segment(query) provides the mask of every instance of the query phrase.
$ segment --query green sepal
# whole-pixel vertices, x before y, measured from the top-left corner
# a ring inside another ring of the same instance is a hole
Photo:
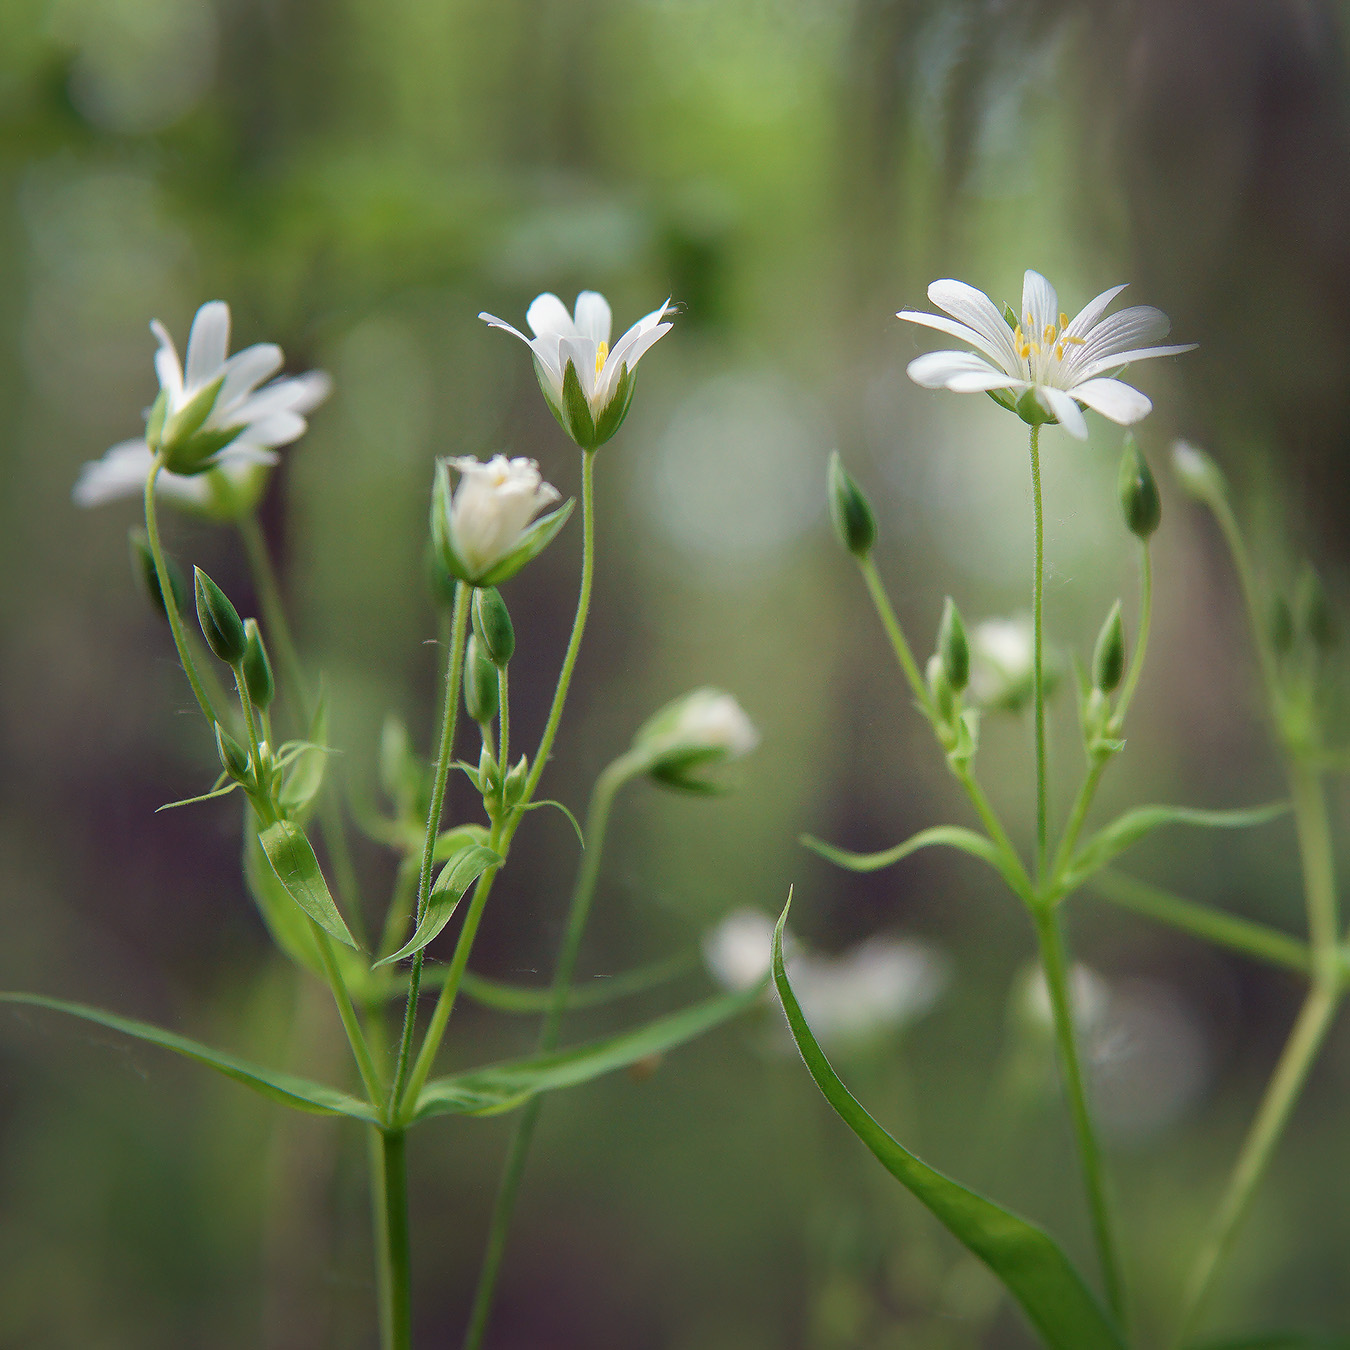
[[[270,661],[256,619],[250,618],[244,621],[246,648],[242,661],[242,670],[245,686],[254,705],[261,709],[268,709],[275,696],[275,681]]]
[[[838,451],[833,451],[830,455],[827,472],[827,489],[830,514],[835,533],[845,549],[859,559],[867,557],[875,544],[878,532],[875,515],[864,493],[844,467]]]
[[[536,355],[533,362],[537,380],[542,394],[547,405],[562,429],[570,438],[571,434],[565,411],[555,397],[551,388],[551,381],[542,364]]]
[[[301,1111],[319,1114],[346,1116],[376,1124],[380,1121],[379,1114],[371,1104],[332,1087],[253,1063],[165,1029],[89,1006],[33,994],[0,992],[0,1002],[37,1007],[59,1012],[91,1022],[170,1051],[200,1063],[274,1101]]]
[[[636,372],[628,369],[626,363],[621,363],[619,377],[611,394],[610,400],[601,413],[595,424],[595,447],[604,444],[617,433],[628,413],[632,400],[636,382]]]
[[[942,662],[946,678],[952,690],[958,693],[964,690],[969,680],[970,658],[968,640],[961,616],[951,597],[946,596],[937,638],[937,650]]]
[[[564,426],[572,440],[583,450],[593,450],[599,445],[594,418],[573,361],[569,359],[563,372],[562,393],[562,408],[565,415]]]
[[[297,905],[335,939],[354,949],[357,945],[336,906],[312,847],[302,829],[289,820],[278,820],[260,832],[258,839],[276,875]]]
[[[979,745],[979,708],[966,708],[952,721],[952,728],[955,734],[955,743],[947,752],[947,760],[956,768],[968,765],[975,758]]]
[[[426,947],[446,926],[467,889],[486,870],[500,866],[504,859],[494,850],[475,843],[466,845],[451,857],[436,879],[429,894],[424,915],[412,937],[404,947],[374,963],[375,969],[409,957]]]
[[[772,952],[772,973],[796,1044],[814,1081],[836,1113],[893,1177],[900,1181],[964,1246],[994,1273],[1025,1313],[1050,1350],[1126,1350],[1120,1332],[1057,1244],[1041,1229],[938,1172],[902,1146],[871,1117],[840,1080],[814,1038],[789,983],[783,956],[783,935],[791,896],[775,929]]]
[[[502,786],[504,806],[509,809],[515,806],[520,800],[528,778],[529,764],[528,757],[522,754],[518,761],[506,773]]]
[[[193,569],[197,613],[203,634],[210,649],[220,660],[233,667],[242,661],[247,645],[246,633],[238,612],[223,591],[198,567]]]
[[[698,795],[712,796],[725,795],[736,785],[725,776],[711,776],[706,771],[725,762],[729,756],[724,748],[703,746],[678,749],[662,754],[647,771],[653,781],[665,787]]]
[[[252,783],[250,755],[219,723],[214,723],[214,732],[219,758],[224,771],[238,783]]]
[[[485,653],[497,667],[507,666],[515,652],[515,634],[509,612],[496,586],[476,588],[473,595],[472,612],[473,627]]]
[[[1046,409],[1037,397],[1037,391],[1034,387],[1027,390],[1018,398],[1013,406],[1013,411],[1029,426],[1056,424],[1058,420],[1057,416]]]
[[[153,452],[158,452],[161,444],[168,403],[167,391],[161,388],[146,416],[146,446]]]
[[[1005,302],[1002,308],[1002,313],[1005,320],[1011,330],[1015,332],[1020,326],[1020,319],[1016,312],[1010,304]]]
[[[1105,695],[1115,691],[1123,677],[1125,665],[1125,640],[1120,600],[1116,600],[1100,631],[1095,645],[1092,666],[1094,687]]]
[[[469,636],[465,649],[462,684],[465,706],[470,718],[481,726],[488,724],[496,717],[499,703],[498,670],[475,634]]]
[[[297,755],[278,795],[278,804],[287,818],[299,821],[322,789],[331,750],[329,744],[328,705],[326,690],[321,689],[311,721],[307,742]]]
[[[538,519],[523,533],[514,549],[472,582],[477,586],[494,586],[510,579],[549,544],[569,518],[575,506],[575,499],[570,499],[556,509]]]
[[[1012,392],[1005,389],[986,390],[989,397],[1000,406],[1013,413],[1017,413],[1017,402]]]
[[[1140,451],[1134,434],[1126,433],[1117,482],[1118,496],[1127,528],[1140,539],[1146,540],[1157,530],[1161,522],[1161,500],[1155,479]]]
[[[167,619],[167,613],[152,550],[143,530],[132,529],[128,536],[133,565],[141,581],[152,607],[163,617]],[[186,580],[181,568],[171,555],[165,553],[164,562],[176,608],[180,614],[187,612],[191,602]]]
[[[185,475],[203,472],[209,466],[208,461],[220,450],[237,438],[243,426],[203,432],[202,428],[212,412],[224,380],[223,375],[199,391],[177,412],[163,418],[159,447],[165,466],[169,471]]]

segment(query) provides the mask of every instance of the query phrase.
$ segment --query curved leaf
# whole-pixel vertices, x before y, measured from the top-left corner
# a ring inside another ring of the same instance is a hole
[[[467,888],[487,869],[501,865],[503,858],[493,850],[478,844],[466,844],[445,865],[432,886],[423,917],[412,937],[404,947],[374,963],[375,967],[387,965],[415,954],[431,942],[448,923]]]
[[[594,977],[583,985],[572,985],[565,1006],[568,1010],[598,1006],[656,988],[689,972],[697,964],[693,957],[677,957],[610,976]],[[467,996],[482,1005],[504,1013],[533,1015],[546,1012],[551,1005],[553,995],[550,987],[531,987],[493,980],[466,971],[462,977],[461,990]],[[430,985],[429,973],[423,973],[423,987]]]
[[[803,845],[835,864],[855,872],[868,872],[885,868],[926,847],[942,845],[958,849],[982,860],[995,869],[1020,895],[1024,882],[1012,875],[999,849],[988,837],[965,827],[942,825],[922,830],[891,849],[869,854],[861,854],[844,850],[808,835],[798,837]]]
[[[299,1110],[313,1113],[346,1116],[378,1124],[380,1117],[372,1105],[337,1089],[280,1071],[257,1065],[156,1026],[84,1005],[33,994],[0,992],[0,1002],[37,1007],[64,1013],[108,1028],[171,1051],[209,1067],[270,1099]]]
[[[540,1092],[574,1086],[671,1049],[716,1027],[761,999],[764,987],[761,983],[749,989],[712,998],[616,1036],[557,1051],[472,1070],[429,1082],[419,1097],[413,1120],[444,1114],[492,1115],[518,1107]]]
[[[965,1246],[995,1273],[1052,1350],[1126,1350],[1120,1333],[1057,1244],[1044,1231],[936,1171],[900,1145],[863,1108],[836,1075],[813,1036],[789,984],[783,958],[783,934],[791,897],[775,929],[772,971],[795,1041],[815,1082],[836,1112],[892,1175],[910,1190]]]
[[[313,850],[303,830],[292,822],[279,819],[258,834],[259,842],[279,880],[293,900],[330,935],[354,949],[356,944],[338,910],[324,878]]]

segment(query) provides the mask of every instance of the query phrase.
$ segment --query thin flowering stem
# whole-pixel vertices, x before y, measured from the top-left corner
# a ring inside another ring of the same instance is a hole
[[[371,1103],[378,1108],[381,1099],[382,1089],[378,1070],[375,1064],[363,1029],[354,1007],[333,948],[332,938],[311,918],[310,924],[342,1024],[352,1050],[362,1081]]]
[[[1048,827],[1045,704],[1043,657],[1043,571],[1044,541],[1043,508],[1039,448],[1039,423],[1030,427],[1030,453],[1033,493],[1035,556],[1033,584],[1033,688],[1037,793],[1037,825],[1036,874],[1039,880],[1044,878],[1048,847]]]
[[[435,844],[438,837],[455,737],[471,587],[462,582],[456,585],[449,652],[447,658],[441,732],[421,861],[416,905],[414,913],[414,932],[424,916],[431,886]],[[423,951],[418,951],[414,956],[397,1059],[388,1102],[388,1115],[391,1120],[396,1118],[401,1102],[414,1033],[423,962]]]
[[[876,568],[869,554],[858,558],[858,564],[898,662],[920,705],[931,719],[933,715],[932,700]]]

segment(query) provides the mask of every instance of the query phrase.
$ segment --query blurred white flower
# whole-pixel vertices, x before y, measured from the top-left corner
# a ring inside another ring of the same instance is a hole
[[[1070,999],[1074,1020],[1080,1037],[1087,1039],[1100,1030],[1108,1014],[1112,994],[1107,983],[1099,974],[1083,963],[1075,963],[1070,973]],[[1014,997],[1018,1011],[1027,1024],[1048,1037],[1054,1030],[1054,1016],[1043,971],[1038,964],[1026,966],[1019,978]]]
[[[1056,291],[1039,272],[1025,272],[1020,321],[1007,319],[984,293],[960,281],[945,278],[929,285],[928,297],[951,318],[910,311],[899,311],[898,318],[944,332],[972,345],[980,355],[962,351],[938,351],[914,359],[906,371],[920,386],[963,392],[986,392],[1030,422],[1057,421],[1074,437],[1086,441],[1088,430],[1079,403],[1124,426],[1138,422],[1152,410],[1148,397],[1112,376],[1130,362],[1191,351],[1196,344],[1167,346],[1147,345],[1166,335],[1171,323],[1161,310],[1148,306],[1129,307],[1103,319],[1104,310],[1125,286],[1112,287],[1091,301],[1071,320],[1060,308]]]
[[[255,507],[265,485],[269,466],[248,457],[233,457],[228,447],[204,473],[184,475],[162,470],[156,482],[157,495],[192,513],[219,520],[235,519]],[[154,457],[143,439],[124,441],[110,448],[100,460],[85,463],[72,492],[73,502],[82,507],[96,506],[108,500],[141,494]]]
[[[452,458],[438,463],[436,500],[433,506],[433,534],[447,568],[456,578],[477,585],[494,584],[510,575],[538,552],[566,518],[562,510],[536,522],[537,513],[561,498],[557,489],[543,480],[537,462],[524,457],[510,458],[498,453],[485,463],[470,456]],[[446,464],[460,474],[458,486],[450,493]]]
[[[760,910],[742,909],[733,912],[703,938],[702,948],[705,963],[713,978],[726,989],[733,991],[748,989],[761,981],[770,970],[774,920]]]
[[[531,348],[542,391],[565,430],[583,448],[592,449],[610,438],[623,420],[633,390],[633,373],[642,355],[673,326],[664,317],[670,310],[670,300],[637,322],[610,348],[612,317],[609,303],[597,291],[580,292],[572,315],[554,293],[540,294],[529,306],[525,319],[534,337],[528,337],[513,326],[483,311],[479,318],[518,337]],[[566,389],[568,367],[573,367],[584,407],[574,406]]]
[[[733,695],[711,687],[700,687],[664,706],[640,727],[634,738],[634,748],[646,755],[650,774],[665,785],[696,791],[717,792],[725,785],[712,772],[751,752],[759,743],[759,732]]]

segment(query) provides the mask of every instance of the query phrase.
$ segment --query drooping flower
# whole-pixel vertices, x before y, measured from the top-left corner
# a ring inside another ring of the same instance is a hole
[[[141,491],[157,450],[166,465],[155,485],[168,499],[216,518],[233,517],[255,505],[266,477],[256,469],[276,463],[275,448],[296,440],[307,428],[305,416],[326,399],[332,386],[327,375],[318,371],[262,385],[282,367],[282,351],[274,344],[256,344],[227,358],[230,323],[228,304],[216,300],[200,307],[190,330],[185,369],[180,363],[171,337],[157,320],[150,325],[160,344],[154,359],[161,389],[149,412],[145,437],[115,444],[102,459],[85,464],[73,493],[77,505],[90,506]]]
[[[634,748],[646,757],[650,776],[668,786],[704,793],[724,791],[727,785],[719,771],[756,748],[761,737],[749,718],[733,695],[710,687],[700,687],[664,706],[640,727],[634,738]]]
[[[558,490],[543,480],[536,461],[497,454],[486,464],[470,456],[438,461],[431,517],[433,542],[443,566],[453,577],[476,586],[494,585],[511,577],[547,545],[564,523],[573,508],[571,502],[536,520],[540,510],[561,499]],[[447,468],[452,467],[461,475],[456,489],[452,492]]]
[[[1060,309],[1056,291],[1040,273],[1027,270],[1019,315],[1003,314],[983,292],[952,278],[935,281],[928,289],[929,299],[950,317],[901,310],[898,318],[941,331],[970,344],[977,351],[937,351],[911,360],[906,371],[920,386],[963,392],[987,392],[1030,424],[1058,421],[1072,436],[1085,441],[1088,431],[1079,403],[1124,426],[1138,422],[1152,410],[1151,400],[1114,376],[1131,362],[1189,351],[1197,344],[1151,345],[1168,333],[1171,323],[1162,311],[1150,306],[1132,306],[1104,318],[1103,313],[1125,286],[1115,286],[1093,299],[1072,320]]]
[[[970,631],[970,698],[976,705],[987,709],[1017,712],[1033,697],[1034,636],[1031,616],[1023,614],[1009,618],[990,618],[975,624]],[[1043,656],[1043,684],[1047,699],[1052,695],[1060,680],[1063,664],[1061,652],[1047,644]]]
[[[558,297],[550,292],[537,296],[527,310],[526,323],[535,337],[529,338],[512,325],[483,311],[479,318],[518,337],[531,348],[541,389],[550,407],[568,435],[583,449],[595,449],[613,436],[626,416],[635,384],[635,369],[643,354],[673,326],[665,317],[670,310],[670,299],[635,324],[610,348],[612,317],[609,303],[597,291],[580,292],[572,315]]]

